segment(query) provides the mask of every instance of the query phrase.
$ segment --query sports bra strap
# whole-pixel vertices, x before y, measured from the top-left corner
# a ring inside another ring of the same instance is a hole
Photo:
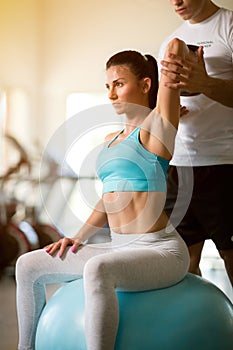
[[[110,146],[120,135],[121,134],[124,132],[125,128],[124,128],[118,132],[109,142],[107,146],[107,147],[111,147]]]

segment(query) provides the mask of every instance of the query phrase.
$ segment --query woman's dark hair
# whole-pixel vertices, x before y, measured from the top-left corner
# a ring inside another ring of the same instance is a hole
[[[114,55],[107,61],[106,65],[106,69],[108,69],[112,66],[123,65],[127,65],[139,80],[148,77],[151,79],[151,87],[149,93],[149,106],[152,110],[156,105],[157,96],[158,88],[158,68],[156,59],[152,56],[148,54],[144,56],[140,53],[136,51],[130,50],[126,50],[128,51],[123,51],[118,53]]]

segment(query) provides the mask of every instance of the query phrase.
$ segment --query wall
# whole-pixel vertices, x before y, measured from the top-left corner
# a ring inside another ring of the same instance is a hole
[[[64,119],[65,103],[65,96],[72,91],[84,92],[103,91],[105,81],[104,64],[107,58],[116,51],[131,48],[156,54],[161,40],[180,22],[166,2],[146,0],[121,0],[117,2],[106,0],[95,1],[89,0],[84,1],[70,0],[43,0],[43,7],[43,66],[42,85],[43,89],[41,114],[46,119],[47,135],[52,133],[56,122],[62,123]],[[165,17],[170,26],[164,26]]]
[[[104,65],[106,59],[116,51],[131,48],[157,55],[159,47],[162,41],[181,21],[174,13],[168,0],[117,0],[119,1],[101,0],[96,1],[90,0],[0,0],[0,85],[9,89],[22,88],[28,99],[28,113],[30,121],[30,139],[39,139],[44,146],[58,126],[65,120],[65,101],[67,94],[73,91],[102,91],[105,82]],[[218,0],[218,4],[233,9],[232,0]],[[18,123],[22,120],[19,114]]]
[[[39,49],[38,45],[39,31],[38,2],[29,0],[0,0],[0,88],[6,90],[8,94],[8,116],[11,120],[16,134],[20,125],[25,125],[20,134],[22,140],[27,134],[29,142],[36,137],[35,133],[37,120],[37,109],[39,65]],[[22,100],[24,104],[24,108],[20,109]],[[15,113],[19,106],[21,113]]]

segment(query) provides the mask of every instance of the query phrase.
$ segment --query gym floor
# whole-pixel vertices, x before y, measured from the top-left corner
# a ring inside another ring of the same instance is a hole
[[[0,350],[16,350],[17,348],[18,333],[17,326],[16,308],[15,297],[16,289],[15,280],[10,271],[6,271],[6,273],[1,277],[0,282],[0,303],[1,307],[0,312]],[[233,292],[222,262],[219,258],[213,255],[210,249],[210,253],[206,253],[202,260],[201,266],[203,277],[213,283],[226,294],[233,304]],[[49,298],[60,285],[50,285],[47,289],[47,297]]]

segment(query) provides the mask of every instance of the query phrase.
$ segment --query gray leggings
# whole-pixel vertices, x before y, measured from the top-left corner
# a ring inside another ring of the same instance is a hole
[[[57,255],[53,257],[47,254],[43,249],[30,252],[23,255],[18,259],[16,266],[17,296],[17,307],[19,331],[19,350],[34,350],[36,329],[40,315],[46,303],[45,285],[49,283],[58,283],[71,281],[83,277],[85,293],[85,329],[87,346],[88,350],[113,350],[118,327],[119,316],[118,311],[118,305],[115,288],[126,291],[140,291],[161,288],[173,285],[182,279],[187,272],[189,264],[189,255],[186,245],[173,227],[170,226],[159,232],[140,234],[123,234],[111,233],[112,242],[97,244],[87,244],[79,248],[78,252],[72,253],[68,248],[64,257],[60,258]]]

